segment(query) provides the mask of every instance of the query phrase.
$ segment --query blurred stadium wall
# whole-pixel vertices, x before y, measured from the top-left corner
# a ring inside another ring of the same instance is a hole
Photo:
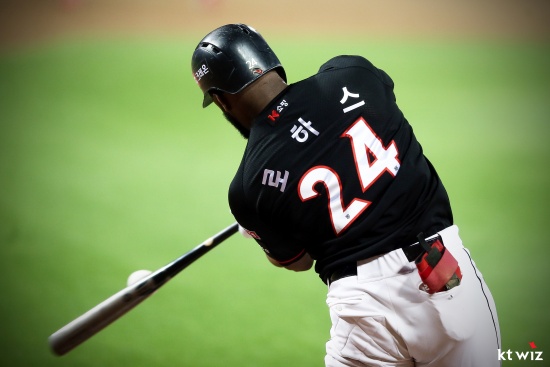
[[[546,40],[550,39],[550,2],[546,0],[361,0],[286,0],[272,1],[250,0],[20,0],[0,0],[0,50],[66,37],[79,36],[116,36],[121,35],[199,37],[209,30],[226,23],[237,22],[247,23],[265,31],[296,36],[297,32],[313,35],[336,35],[344,37],[360,34],[376,37],[469,37],[508,39],[512,38]]]

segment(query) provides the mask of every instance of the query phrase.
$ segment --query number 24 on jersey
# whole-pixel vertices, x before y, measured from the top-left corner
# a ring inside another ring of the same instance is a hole
[[[360,117],[352,125],[342,136],[350,139],[353,155],[358,176],[363,192],[364,192],[386,172],[395,177],[399,169],[398,150],[393,140],[386,148],[364,118]],[[335,170],[327,166],[315,166],[310,169],[302,176],[298,188],[300,199],[306,201],[319,196],[319,192],[314,189],[318,183],[323,183],[328,194],[328,210],[334,230],[337,236],[346,229],[367,209],[371,202],[362,199],[354,198],[348,206],[344,206],[342,195],[342,183],[338,174]],[[370,152],[373,159],[367,153]]]

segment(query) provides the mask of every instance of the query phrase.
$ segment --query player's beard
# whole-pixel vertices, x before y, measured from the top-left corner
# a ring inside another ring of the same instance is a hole
[[[246,129],[232,116],[228,113],[227,112],[223,112],[224,117],[237,129],[244,138],[248,140],[249,136],[250,136],[250,131]]]

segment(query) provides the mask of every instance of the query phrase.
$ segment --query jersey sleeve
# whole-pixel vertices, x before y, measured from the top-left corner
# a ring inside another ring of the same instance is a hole
[[[289,238],[286,239],[277,235],[264,224],[250,218],[246,218],[246,215],[234,215],[236,220],[257,243],[267,255],[282,265],[285,266],[292,264],[302,258],[307,252],[304,245]]]
[[[236,220],[246,231],[261,247],[266,254],[284,266],[289,265],[302,258],[307,253],[304,242],[303,243],[282,234],[286,232],[284,229],[274,227],[273,223],[268,223],[268,220],[260,218],[253,206],[248,200],[242,187],[242,164],[229,188],[229,203],[232,213]]]
[[[275,260],[283,266],[287,266],[297,261],[303,257],[306,253],[306,249],[298,244],[294,246],[290,241],[283,244],[277,245],[272,242],[268,243],[261,239],[256,239],[256,242],[259,244],[266,254]]]

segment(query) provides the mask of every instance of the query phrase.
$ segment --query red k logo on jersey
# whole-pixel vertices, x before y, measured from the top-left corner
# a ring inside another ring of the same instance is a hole
[[[277,118],[278,118],[285,108],[289,106],[289,103],[285,100],[284,99],[280,101],[276,107],[271,113],[268,117],[272,122],[275,122]]]
[[[272,111],[270,115],[268,115],[268,117],[271,121],[275,122],[276,120],[280,115],[277,111],[273,110]]]

